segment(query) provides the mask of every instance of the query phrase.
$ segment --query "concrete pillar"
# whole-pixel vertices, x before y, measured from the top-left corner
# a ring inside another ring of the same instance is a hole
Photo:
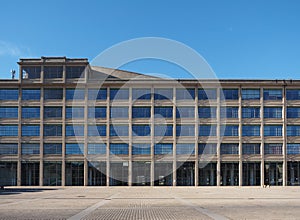
[[[239,107],[238,111],[239,125],[239,186],[242,186],[243,184],[243,167],[242,169],[243,163],[242,146],[242,102],[241,85],[239,88]]]
[[[43,149],[43,135],[44,119],[43,115],[44,111],[44,89],[42,86],[41,90],[40,105],[40,160],[39,181],[39,185],[42,186],[43,186],[43,154],[44,156]],[[41,80],[43,80],[44,79],[43,74],[44,76],[43,65],[42,67]]]
[[[88,186],[88,122],[88,89],[89,88],[85,87],[85,92],[84,109],[84,186]],[[84,74],[87,75],[87,74],[88,73]]]
[[[106,110],[106,186],[109,186],[110,184],[110,89],[111,88],[107,87],[107,91]]]
[[[128,159],[129,157],[128,170],[128,185],[131,186],[132,186],[132,88],[129,88],[129,152]]]
[[[220,186],[221,178],[221,156],[220,152],[221,140],[221,135],[220,131],[221,127],[220,118],[220,96],[221,88],[217,88],[217,108],[216,112],[217,124],[217,186]]]
[[[177,171],[176,154],[176,87],[173,87],[173,186],[176,186],[177,184]]]
[[[260,130],[261,136],[261,173],[261,186],[265,185],[264,184],[264,113],[264,106],[263,93],[263,89],[261,86],[260,91],[260,116],[261,126]]]
[[[63,98],[62,115],[62,172],[61,174],[62,186],[65,186],[66,184],[66,168],[65,164],[66,150],[65,152],[66,137],[65,133],[66,121],[65,123],[66,117],[65,113],[66,105],[66,88],[64,85],[63,92]],[[64,80],[65,78],[65,65],[64,67],[64,72],[63,70]]]
[[[283,92],[282,107],[283,105],[282,110],[283,128],[281,129],[283,129],[282,133],[283,137],[283,144],[282,148],[283,158],[283,186],[286,186],[287,184],[287,131],[286,133],[287,127],[286,110],[286,87],[284,84],[283,88]]]
[[[19,88],[18,109],[18,156],[17,173],[17,186],[21,186],[21,162],[22,158],[21,149],[21,137],[22,139],[21,132],[21,128],[22,124],[21,123],[22,117],[21,104],[21,100],[22,94],[21,85]],[[22,77],[21,73],[22,75],[21,66],[20,69],[20,81]]]
[[[195,98],[194,102],[195,110],[195,171],[195,186],[198,186],[199,184],[199,158],[198,151],[199,133],[199,124],[198,107],[198,83],[195,89]]]
[[[151,161],[150,178],[150,185],[153,186],[154,186],[155,176],[155,166],[154,168],[155,163],[154,146],[155,144],[154,137],[155,139],[154,134],[154,88],[152,85],[151,90],[151,116],[150,120],[151,126],[151,148],[150,153]]]

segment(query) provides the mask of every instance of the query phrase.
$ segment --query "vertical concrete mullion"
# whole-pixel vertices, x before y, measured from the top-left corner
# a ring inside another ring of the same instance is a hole
[[[22,161],[21,146],[21,137],[22,139],[21,133],[21,129],[22,123],[21,125],[22,117],[21,101],[22,93],[22,88],[20,84],[19,88],[18,107],[18,154],[17,171],[17,186],[21,186],[21,165]],[[22,77],[20,72],[20,79],[20,81]],[[21,67],[20,70],[21,72]]]
[[[241,85],[239,88],[239,106],[238,110],[239,126],[239,186],[242,186],[243,184],[243,164],[242,147],[242,102]]]
[[[216,112],[217,122],[217,186],[220,186],[221,180],[221,156],[220,154],[221,138],[220,134],[221,135],[220,131],[221,131],[220,113],[220,98],[221,88],[217,88],[217,108]]]
[[[85,90],[84,108],[84,186],[88,186],[88,151],[87,147],[88,141],[88,122],[87,124],[88,118],[88,108],[87,104],[88,100],[88,89],[86,85]],[[85,77],[87,74],[86,72]]]
[[[176,88],[175,86],[171,87],[173,88],[173,186],[176,186],[177,184],[177,170],[176,153]]]
[[[66,107],[66,88],[64,83],[63,92],[63,96],[62,117],[62,171],[61,175],[62,182],[62,186],[65,186],[66,184],[66,164],[65,160],[66,154],[65,150],[66,138],[65,132],[66,122],[66,117],[65,113]],[[64,78],[65,76],[65,71],[64,72]],[[65,70],[65,66],[64,65],[64,70]]]
[[[154,186],[155,176],[154,172],[155,166],[154,167],[155,163],[154,157],[155,159],[154,152],[154,119],[154,88],[152,84],[151,89],[151,115],[150,119],[151,131],[151,145],[150,143],[151,149],[151,161],[150,178],[150,185],[153,186]]]
[[[263,89],[261,86],[260,91],[260,111],[261,127],[260,131],[261,135],[261,186],[265,185],[264,184],[264,113],[264,104],[263,93]]]
[[[282,102],[283,106],[282,110],[283,126],[283,144],[282,148],[283,158],[283,186],[286,186],[287,184],[287,131],[286,133],[287,129],[286,112],[286,87],[284,84],[283,91],[283,98]]]
[[[128,160],[129,158],[128,169],[128,185],[131,186],[132,186],[132,171],[133,173],[132,164],[132,87],[130,87],[129,90],[129,106],[128,110],[129,116],[129,148],[128,152],[129,150]]]
[[[43,115],[44,109],[44,89],[43,87],[39,88],[41,89],[40,106],[40,160],[39,183],[40,186],[43,186],[43,178],[44,174],[43,169],[43,154],[44,156],[43,149],[43,139],[44,133],[43,135],[44,125]],[[42,71],[41,76],[43,76],[43,65],[42,67]]]
[[[195,150],[195,186],[198,186],[199,184],[199,160],[198,149],[199,131],[199,125],[198,108],[198,84],[197,84],[194,90],[195,90],[195,95],[194,106],[195,110],[194,114],[195,120],[195,148],[194,146]]]
[[[106,110],[106,186],[109,186],[110,182],[110,87],[107,87],[107,96],[106,105],[107,109]]]

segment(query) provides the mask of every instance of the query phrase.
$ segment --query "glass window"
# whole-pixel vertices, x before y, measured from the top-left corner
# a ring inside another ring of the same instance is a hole
[[[300,118],[300,108],[298,107],[287,107],[287,118]]]
[[[124,89],[111,88],[110,91],[110,100],[128,100],[129,98],[129,89],[122,88]]]
[[[16,143],[1,143],[0,146],[0,155],[10,154],[11,155],[17,155],[18,153],[18,144]]]
[[[176,112],[176,117],[179,118],[194,118],[195,116],[195,108],[193,107],[177,107]]]
[[[239,134],[239,126],[237,125],[222,125],[221,128],[221,135],[223,132],[223,136],[238,136]]]
[[[128,125],[110,125],[110,136],[128,136]]]
[[[198,100],[213,100],[217,99],[217,90],[215,89],[209,88],[207,89],[198,89]]]
[[[62,118],[62,107],[44,107],[44,117],[45,119],[50,118]]]
[[[62,153],[62,144],[60,143],[44,143],[44,153],[45,155],[50,154],[54,154],[61,155]]]
[[[238,118],[238,109],[240,108],[236,107],[221,107],[220,110],[220,117],[223,118]]]
[[[154,136],[173,136],[173,125],[159,124],[161,125],[155,125],[154,128]]]
[[[66,136],[84,136],[84,125],[66,125]]]
[[[132,91],[132,98],[133,102],[135,100],[150,100],[151,98],[151,89],[141,88],[133,88]]]
[[[105,156],[106,152],[106,144],[102,143],[91,143],[89,144],[88,145],[88,154],[95,154],[93,155],[100,154],[104,154]]]
[[[172,118],[173,116],[173,107],[154,107],[154,117],[157,118]]]
[[[264,95],[264,100],[282,100],[282,89],[264,89],[263,93]]]
[[[88,136],[106,136],[106,125],[89,125],[88,128]]]
[[[217,154],[217,144],[215,143],[202,143],[198,144],[198,149],[199,155],[205,154],[209,155],[213,155]]]
[[[282,125],[265,125],[264,128],[264,136],[282,136]]]
[[[264,107],[264,118],[282,118],[282,108],[280,107]]]
[[[298,143],[288,143],[287,146],[287,154],[300,154],[300,144]]]
[[[260,125],[243,125],[242,128],[242,136],[260,136]]]
[[[0,100],[18,100],[19,92],[19,90],[17,89],[0,89]]]
[[[193,143],[177,143],[176,146],[176,154],[179,155],[194,155],[195,153],[195,144]]]
[[[239,144],[235,143],[222,143],[220,147],[220,151],[221,155],[224,154],[239,154]]]
[[[66,107],[66,119],[79,118],[84,118],[84,107]]]
[[[82,143],[68,143],[65,145],[66,149],[66,154],[69,155],[80,155],[84,154],[84,144]]]
[[[154,99],[157,100],[172,100],[173,98],[173,89],[171,88],[158,88],[154,89]]]
[[[22,144],[21,149],[21,151],[22,155],[31,154],[39,154],[40,152],[40,145],[38,144]]]
[[[88,110],[88,118],[106,118],[106,109],[107,111],[106,107],[89,107]]]
[[[119,155],[128,155],[129,151],[128,144],[122,143],[110,143],[110,154]]]
[[[157,155],[171,154],[172,156],[173,152],[173,144],[171,143],[162,143],[158,144],[155,144],[154,147],[154,154]]]
[[[151,132],[151,129],[149,125],[132,125],[132,136],[150,136]]]
[[[18,125],[0,125],[0,136],[18,136]]]
[[[66,69],[66,77],[67,79],[78,78],[84,78],[85,76],[85,66],[67,66]]]
[[[41,72],[41,66],[23,66],[22,69],[22,78],[25,79],[36,79],[40,78]]]
[[[238,100],[239,96],[238,91],[238,89],[224,89],[220,91],[221,93],[220,97],[221,97],[222,100],[224,98],[226,100]],[[223,91],[223,96],[222,94]]]
[[[242,89],[241,94],[242,92],[242,100],[259,100],[260,98],[260,89]]]
[[[40,126],[38,125],[22,125],[22,136],[40,136]]]
[[[128,108],[129,107],[111,107],[110,110],[110,118],[127,118],[129,117]]]
[[[300,100],[300,90],[298,89],[287,89],[286,92],[286,99],[289,100]]]
[[[55,88],[51,89],[44,89],[44,99],[47,100],[62,100],[63,98],[63,89],[58,88]]]
[[[103,88],[99,89],[89,89],[88,92],[88,100],[106,100],[107,98],[107,89]]]
[[[199,136],[216,136],[217,126],[215,125],[200,125],[199,128]]]
[[[54,125],[50,124],[52,125],[44,125],[44,136],[62,136],[62,125]]]
[[[195,99],[195,89],[193,88],[188,88],[184,89],[176,89],[176,99],[179,100],[191,100]]]
[[[260,107],[242,107],[242,118],[260,118]]]
[[[282,153],[282,144],[264,144],[264,153],[267,154],[281,155]]]
[[[195,129],[194,125],[176,125],[176,134],[177,138],[179,136],[195,136]]]
[[[287,136],[300,136],[300,125],[288,125],[287,128]]]
[[[47,79],[58,78],[62,78],[63,76],[63,66],[44,66],[44,78]]]
[[[132,118],[150,118],[151,116],[151,107],[132,107]]]
[[[40,107],[22,107],[22,118],[34,118],[39,119],[40,117]]]
[[[258,143],[253,143],[249,144],[243,143],[242,146],[242,153],[246,155],[256,154],[260,154],[260,144]]]
[[[216,118],[216,107],[200,107],[199,106],[198,111],[199,118]]]
[[[40,100],[40,89],[22,89],[22,100]]]
[[[151,153],[151,146],[150,144],[146,144],[134,143],[132,146],[132,154],[135,155],[150,155]]]
[[[0,118],[4,118],[4,119],[8,118],[12,119],[13,118],[18,118],[18,107],[0,107]]]
[[[70,89],[66,89],[66,100],[84,100],[85,98],[85,90],[83,89],[72,89],[68,88]]]

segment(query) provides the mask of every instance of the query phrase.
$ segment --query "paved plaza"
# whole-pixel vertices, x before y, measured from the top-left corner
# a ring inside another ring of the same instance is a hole
[[[300,187],[273,187],[269,188],[251,187],[64,187],[48,188],[44,187],[34,188],[19,187],[8,188],[0,191],[0,219],[146,219],[182,219],[186,220],[193,219],[300,219]]]

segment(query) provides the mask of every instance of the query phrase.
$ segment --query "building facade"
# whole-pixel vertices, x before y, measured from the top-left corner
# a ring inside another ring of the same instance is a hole
[[[20,59],[19,79],[0,80],[0,185],[81,186],[116,186],[120,185],[179,186],[259,186],[268,185],[289,186],[300,185],[300,80],[168,80],[125,71],[90,66],[87,59],[71,59],[63,57],[43,57],[38,59]]]

